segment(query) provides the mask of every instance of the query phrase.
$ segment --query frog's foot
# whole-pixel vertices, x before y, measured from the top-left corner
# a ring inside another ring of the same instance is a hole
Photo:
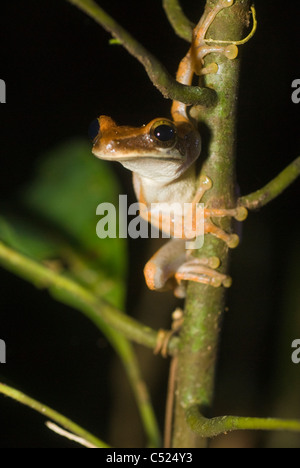
[[[213,8],[205,10],[204,14],[194,31],[193,50],[196,60],[196,73],[199,75],[211,74],[212,73],[217,73],[218,69],[218,65],[214,63],[203,69],[204,58],[211,53],[219,53],[225,55],[228,59],[233,60],[238,56],[238,49],[235,44],[225,45],[210,45],[206,43],[205,39],[209,28],[220,11],[233,5],[234,0],[219,0]]]
[[[157,339],[156,346],[154,350],[154,354],[161,354],[165,359],[168,355],[168,348],[170,340],[173,336],[179,332],[182,326],[183,322],[183,313],[182,309],[178,308],[172,313],[172,323],[171,330],[166,330],[160,329],[158,333]]]
[[[244,207],[239,207],[234,209],[208,209],[210,208],[204,210],[205,221],[204,228],[205,234],[211,234],[220,239],[224,241],[228,246],[230,248],[235,249],[239,244],[239,236],[236,234],[229,234],[225,231],[214,224],[211,218],[215,218],[232,217],[238,221],[243,221],[247,218],[248,212]]]
[[[228,276],[218,272],[215,270],[220,266],[220,262],[217,257],[213,257],[208,259],[204,258],[193,258],[184,263],[177,271],[175,275],[175,279],[177,280],[179,287],[175,291],[175,295],[178,297],[185,297],[185,290],[182,286],[182,281],[191,281],[208,285],[212,286],[216,288],[223,286],[227,288],[231,287],[232,283],[232,279]]]
[[[248,212],[246,208],[242,207],[238,207],[233,209],[213,208],[204,208],[204,234],[211,234],[218,238],[222,240],[227,244],[229,248],[236,248],[239,244],[239,239],[238,235],[234,234],[229,234],[214,224],[211,218],[217,218],[232,217],[238,221],[243,221],[248,217]],[[201,176],[198,190],[197,191],[192,203],[192,209],[194,213],[197,213],[197,204],[200,203],[205,193],[212,188],[213,184],[210,178],[206,176]]]
[[[165,359],[168,355],[168,348],[169,342],[174,333],[173,334],[173,330],[167,330],[161,329],[158,331],[156,345],[153,352],[156,355],[161,354]]]
[[[205,208],[205,214],[209,217],[224,217],[229,216],[234,218],[239,221],[244,221],[248,215],[248,210],[244,207],[240,206],[233,209],[213,209],[215,208],[209,209]],[[201,175],[199,183],[199,186],[195,195],[192,202],[192,208],[195,209],[196,205],[201,202],[202,199],[206,192],[210,190],[213,186],[212,180],[207,176]]]
[[[238,235],[236,234],[229,234],[225,231],[217,226],[210,220],[206,220],[205,223],[205,234],[210,234],[222,240],[226,243],[229,248],[234,249],[234,248],[238,247],[240,240]]]
[[[181,298],[185,297],[185,281],[193,281],[216,287],[224,286],[231,287],[231,279],[227,276],[215,271],[220,265],[220,260],[216,257],[198,259],[191,256],[190,252],[186,250],[186,241],[183,239],[171,239],[168,243],[163,246],[148,262],[145,267],[144,272],[147,285],[152,290],[157,290],[164,291],[175,288],[174,295]]]

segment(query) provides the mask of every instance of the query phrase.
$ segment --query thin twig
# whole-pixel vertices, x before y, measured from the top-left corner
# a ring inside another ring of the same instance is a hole
[[[164,444],[164,448],[171,448],[172,438],[172,431],[174,404],[175,399],[176,383],[176,375],[177,371],[178,357],[174,356],[171,361],[169,373],[168,387],[167,396],[166,408],[165,413],[165,421]]]
[[[110,342],[118,354],[124,366],[132,388],[140,414],[142,422],[147,438],[147,445],[151,447],[159,447],[161,443],[161,436],[158,424],[151,401],[148,389],[141,375],[140,368],[136,354],[131,343],[118,332],[112,329],[111,330],[111,335],[109,338]]]
[[[197,406],[193,406],[186,411],[186,419],[192,431],[196,433],[201,437],[205,438],[207,437],[211,438],[229,432],[239,430],[258,430],[281,431],[285,431],[300,432],[300,420],[286,420],[267,418],[257,418],[229,416],[219,417],[211,419],[208,419],[202,416]]]
[[[193,30],[195,26],[185,15],[180,5],[179,0],[163,0],[163,7],[165,11],[169,21],[177,35],[190,43],[192,40],[192,36]]]
[[[110,448],[107,444],[90,433],[69,419],[52,409],[35,400],[21,392],[2,383],[0,383],[0,393],[7,396],[20,403],[27,406],[59,424],[61,426],[70,431],[74,434],[88,442],[94,446],[100,448]]]
[[[66,303],[81,311],[97,325],[102,328],[106,324],[122,333],[126,337],[131,340],[150,348],[154,349],[157,343],[158,332],[149,327],[142,324],[123,313],[107,302],[98,298],[88,290],[71,279],[64,276],[40,264],[4,245],[0,241],[0,264],[10,271],[32,283],[37,287],[48,289],[51,294],[62,302]],[[178,341],[178,337],[172,337],[169,344],[169,352],[172,353],[177,347]]]
[[[65,438],[74,442],[87,448],[99,448],[93,444],[92,444],[81,437],[75,435],[63,429],[59,426],[52,422],[48,421],[45,423],[48,429]]]
[[[231,40],[225,41],[227,40],[215,40],[211,38],[210,39],[206,38],[205,41],[207,43],[227,44],[242,45],[243,45],[250,41],[254,36],[257,30],[258,25],[256,11],[254,4],[251,6],[251,10],[253,19],[253,26],[251,31],[250,32],[244,39],[236,41]]]
[[[0,242],[0,264],[8,270],[32,283],[39,288],[46,288],[56,299],[73,307],[86,315],[103,332],[118,354],[125,368],[137,402],[144,428],[151,446],[158,446],[160,442],[160,434],[148,391],[143,381],[135,354],[129,339],[143,345],[154,349],[157,343],[158,332],[138,322],[103,300],[99,299],[90,291],[74,281],[23,255],[6,246]],[[171,353],[177,348],[178,338],[174,337],[169,342],[169,352]]]
[[[244,206],[249,209],[257,209],[262,207],[266,205],[277,197],[289,187],[300,175],[300,157],[299,157],[285,169],[275,178],[263,188],[251,194],[244,196],[239,199],[239,205]]]
[[[190,105],[201,105],[207,107],[211,107],[216,104],[216,94],[213,89],[190,86],[186,86],[179,83],[170,75],[162,64],[137,41],[121,26],[100,7],[92,0],[66,0],[75,5],[91,17],[98,23],[123,45],[129,53],[135,57],[144,67],[151,81],[159,90],[165,98],[180,101]]]

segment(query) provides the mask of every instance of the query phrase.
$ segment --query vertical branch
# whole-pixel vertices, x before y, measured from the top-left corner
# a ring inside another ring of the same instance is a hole
[[[221,320],[225,305],[225,288],[216,288],[194,283],[189,283],[185,309],[185,318],[181,336],[180,349],[178,356],[178,363],[177,386],[173,443],[173,447],[206,447],[206,441],[193,433],[186,421],[186,410],[194,405],[200,408],[202,415],[209,413],[213,400],[216,363]],[[210,177],[213,182],[213,188],[207,195],[205,202],[211,207],[232,207],[236,205],[235,192],[235,150],[236,108],[240,60],[231,61],[219,55],[209,54],[206,60],[206,65],[216,61],[220,67],[217,75],[207,75],[205,86],[213,87],[217,91],[219,102],[214,109],[199,109],[199,119],[207,128],[210,135],[210,140],[207,144],[207,151],[208,155],[202,167],[202,173]],[[227,39],[238,40],[242,37],[245,26],[249,17],[250,0],[236,0],[233,6],[221,12],[216,19],[210,29],[209,36],[220,40]],[[221,269],[223,273],[228,273],[229,261],[229,251],[225,243],[207,234],[204,246],[199,253],[202,257],[218,256],[221,261]],[[224,219],[221,224],[222,228],[227,230],[231,228],[230,220]],[[207,7],[215,6],[216,0],[207,0]]]

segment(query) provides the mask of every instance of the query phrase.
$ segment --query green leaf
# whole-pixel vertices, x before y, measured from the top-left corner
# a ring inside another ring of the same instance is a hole
[[[95,158],[91,152],[91,145],[81,140],[67,144],[48,154],[46,158],[42,161],[38,170],[38,177],[23,194],[27,206],[34,211],[57,226],[86,249],[93,251],[101,261],[108,263],[112,271],[116,272],[115,263],[118,271],[120,266],[119,255],[114,255],[115,249],[122,247],[119,239],[108,239],[100,240],[96,234],[97,219],[96,214],[96,208],[100,203],[109,202],[116,205],[118,201],[119,187],[109,165]]]
[[[10,214],[4,216],[0,216],[0,238],[3,242],[23,254],[40,261],[49,258],[53,258],[57,257],[59,250],[57,245],[52,238],[39,228],[33,224],[30,224],[22,218]]]
[[[83,140],[76,140],[58,147],[41,158],[35,179],[20,194],[21,203],[25,209],[24,216],[0,216],[0,239],[20,252],[38,261],[46,262],[51,267],[60,270],[88,287],[96,294],[118,307],[123,307],[125,290],[124,284],[127,269],[126,240],[117,238],[98,239],[95,229],[100,218],[96,214],[97,206],[101,203],[111,203],[117,207],[120,190],[111,165],[99,160],[92,155],[91,144]]]

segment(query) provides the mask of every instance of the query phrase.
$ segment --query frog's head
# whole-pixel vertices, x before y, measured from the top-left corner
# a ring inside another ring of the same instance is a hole
[[[199,134],[189,122],[184,121],[180,122],[176,122],[163,118],[157,118],[153,120],[148,124],[141,127],[118,126],[110,117],[105,116],[101,116],[98,120],[97,136],[94,140],[93,152],[97,157],[101,159],[120,162],[123,166],[142,177],[165,183],[171,182],[181,176],[198,157],[201,150],[201,142]]]

